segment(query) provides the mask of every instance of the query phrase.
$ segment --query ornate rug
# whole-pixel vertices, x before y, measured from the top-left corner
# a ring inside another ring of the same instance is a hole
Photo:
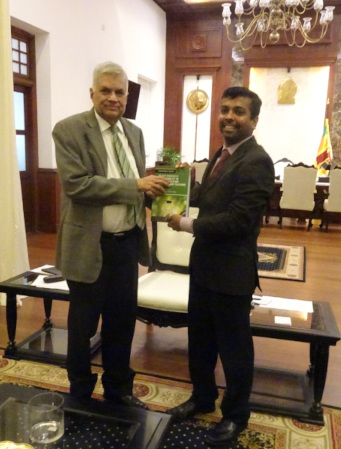
[[[305,247],[299,246],[276,245],[259,243],[257,245],[258,259],[258,272],[260,277],[267,278],[272,278],[288,280],[292,280],[304,282],[305,280]]]
[[[294,419],[258,413],[252,413],[247,429],[240,434],[237,441],[223,448],[225,449],[341,449],[341,410],[325,407],[324,411],[325,427],[302,423]],[[19,361],[7,359],[0,357],[0,383],[10,383],[37,387],[64,392],[69,392],[69,384],[65,369],[56,366],[27,361]],[[188,399],[191,394],[191,387],[189,383],[147,375],[137,374],[134,383],[134,394],[149,405],[151,410],[164,412]],[[171,425],[161,444],[159,449],[176,449],[185,448],[189,449],[208,448],[204,441],[207,431],[213,424],[221,419],[219,405],[223,391],[217,401],[217,410],[213,413],[198,416],[183,423],[175,423]],[[99,374],[99,379],[92,397],[102,399],[103,390],[100,381],[101,367],[93,367],[93,371]]]

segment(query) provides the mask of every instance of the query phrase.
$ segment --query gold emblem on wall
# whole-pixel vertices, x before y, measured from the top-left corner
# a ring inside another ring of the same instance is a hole
[[[295,104],[295,96],[297,91],[297,87],[296,83],[292,80],[293,79],[289,77],[280,83],[280,84],[278,88],[278,104]]]
[[[209,104],[209,99],[207,93],[200,89],[195,89],[188,94],[187,98],[187,102],[186,102],[188,107],[193,113],[198,114],[204,112],[207,108]]]

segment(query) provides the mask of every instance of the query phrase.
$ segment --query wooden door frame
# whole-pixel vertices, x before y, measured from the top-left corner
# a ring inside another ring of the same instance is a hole
[[[35,36],[14,26],[11,26],[12,37],[20,39],[26,42],[28,47],[28,76],[21,75],[13,72],[14,90],[23,91],[25,96],[25,127],[27,131],[26,150],[26,171],[20,174],[21,181],[22,185],[26,184],[28,189],[28,194],[30,198],[30,205],[25,204],[26,210],[25,221],[26,231],[37,232],[38,214],[37,175],[38,167],[38,138],[37,115],[36,73],[35,52]]]

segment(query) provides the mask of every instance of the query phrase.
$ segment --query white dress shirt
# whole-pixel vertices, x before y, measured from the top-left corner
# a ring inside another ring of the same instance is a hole
[[[103,207],[103,231],[114,233],[125,231],[131,229],[132,226],[128,224],[126,220],[127,210],[127,206],[123,204],[115,204]],[[110,124],[95,112],[95,114],[101,131],[107,154],[107,178],[122,178],[121,172],[118,166],[115,155],[113,145],[113,137]],[[116,124],[118,128],[118,135],[122,143],[124,150],[125,150],[132,169],[136,177],[139,178],[139,176],[135,160],[127,138],[124,133],[122,125],[119,120]]]

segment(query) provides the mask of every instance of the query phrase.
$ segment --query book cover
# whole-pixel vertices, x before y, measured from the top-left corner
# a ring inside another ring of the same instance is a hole
[[[168,166],[160,166],[155,167],[154,174],[165,178],[169,180],[170,185],[165,194],[153,200],[151,214],[151,219],[157,221],[166,221],[166,217],[169,215],[178,214],[188,215],[190,188],[190,167],[184,167],[176,168]]]

